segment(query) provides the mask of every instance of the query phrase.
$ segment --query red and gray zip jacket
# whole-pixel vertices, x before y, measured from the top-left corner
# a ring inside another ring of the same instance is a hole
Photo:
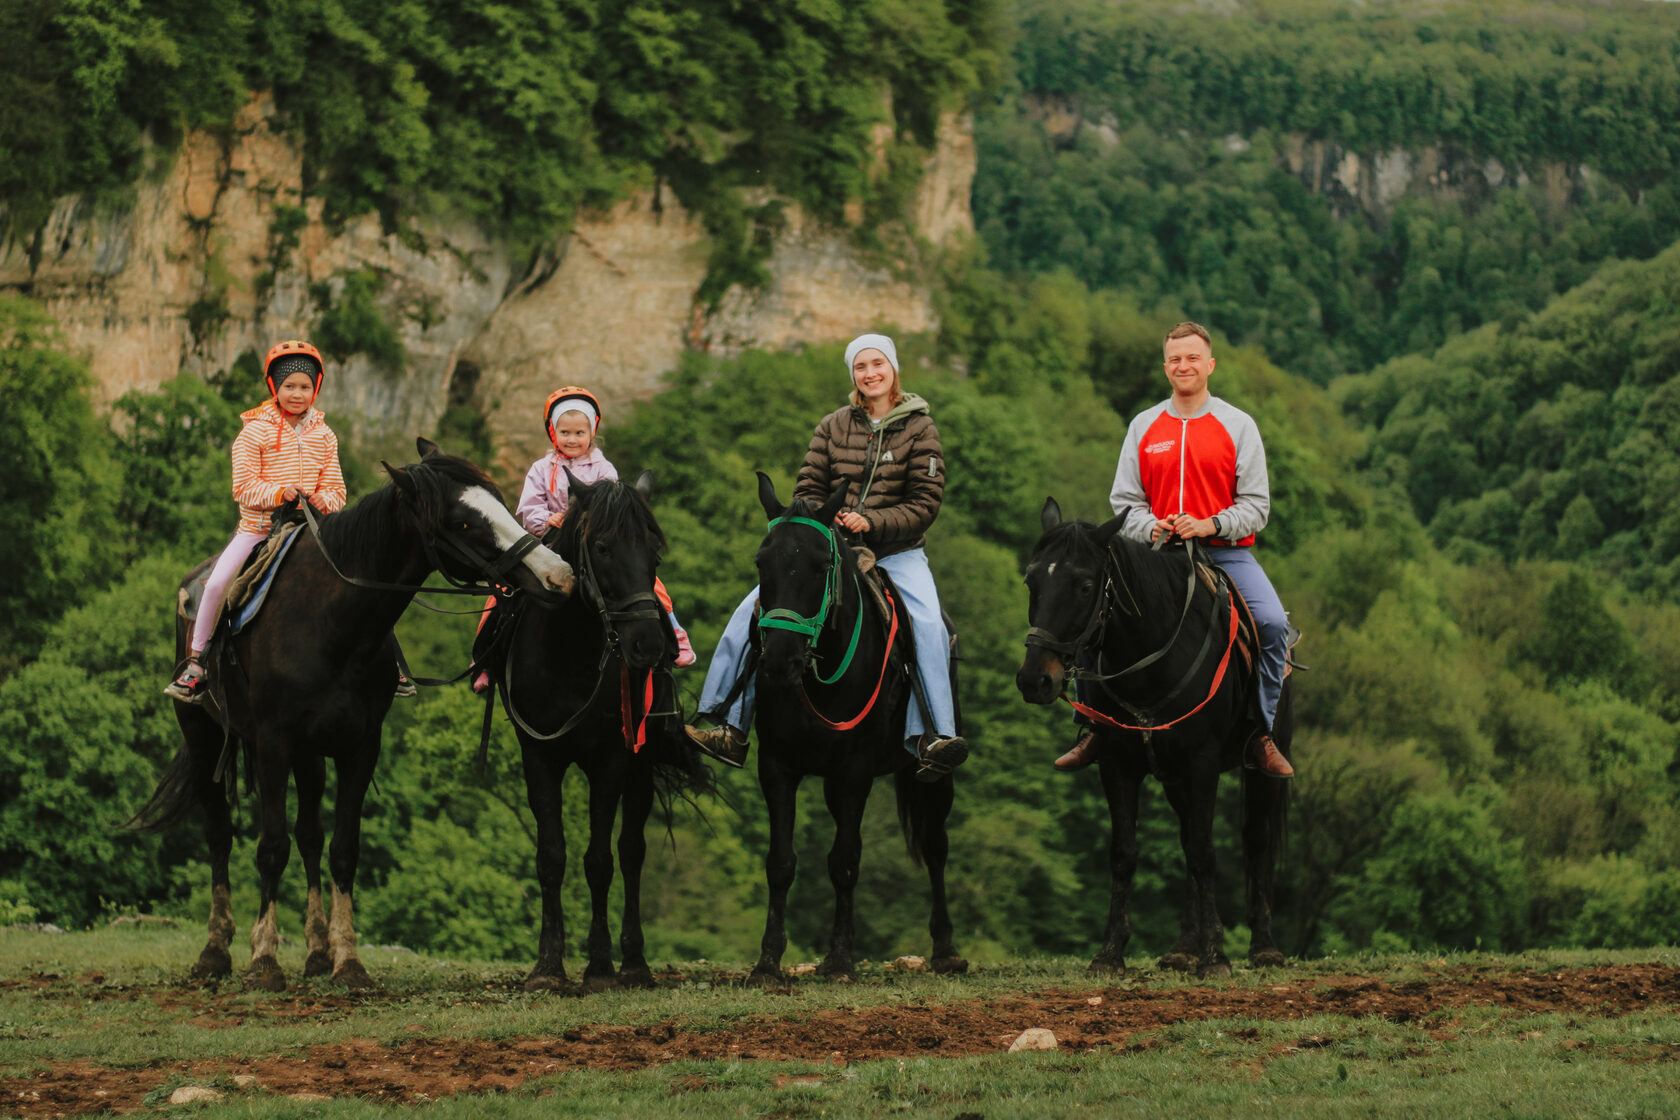
[[[1128,428],[1110,498],[1113,511],[1131,510],[1122,529],[1131,538],[1147,543],[1153,521],[1185,512],[1196,518],[1219,517],[1222,535],[1206,540],[1212,546],[1251,546],[1256,533],[1266,525],[1271,507],[1265,451],[1253,418],[1217,397],[1210,397],[1196,415],[1180,418],[1169,399],[1137,416]]]

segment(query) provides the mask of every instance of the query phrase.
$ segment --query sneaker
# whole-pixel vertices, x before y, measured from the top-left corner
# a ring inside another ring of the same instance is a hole
[[[687,667],[693,665],[697,660],[697,656],[692,646],[687,632],[679,626],[675,626],[674,631],[678,646],[678,652],[674,661],[675,667]]]
[[[748,752],[748,742],[745,734],[734,728],[726,725],[705,729],[696,728],[686,724],[683,729],[689,740],[703,753],[734,768],[743,768]]]
[[[399,671],[398,680],[393,694],[395,698],[412,698],[418,695],[417,687],[409,677]]]
[[[968,758],[969,748],[965,740],[959,736],[935,738],[925,737],[918,751],[918,767],[915,778],[924,782],[935,782],[950,774]]]
[[[1281,778],[1293,777],[1294,769],[1278,748],[1270,735],[1263,732],[1255,735],[1249,742],[1245,752],[1245,764],[1248,768],[1258,770],[1270,776]]]
[[[208,676],[201,664],[195,659],[189,659],[181,673],[164,689],[164,694],[176,700],[187,703],[201,703],[207,690]]]
[[[1069,750],[1057,758],[1053,764],[1056,770],[1067,772],[1081,770],[1095,763],[1098,759],[1097,738],[1094,730],[1085,729]]]
[[[480,671],[473,680],[470,687],[474,694],[479,695],[483,695],[491,686],[491,681],[487,671]]]

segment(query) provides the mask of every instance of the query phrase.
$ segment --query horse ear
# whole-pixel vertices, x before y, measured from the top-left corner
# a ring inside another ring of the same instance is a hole
[[[652,471],[644,469],[637,478],[633,488],[646,500],[651,497],[653,475]]]
[[[1059,505],[1052,495],[1047,497],[1041,511],[1041,523],[1042,531],[1047,533],[1061,523],[1063,519]]]
[[[1117,515],[1099,526],[1094,531],[1094,538],[1096,543],[1106,545],[1119,531],[1127,520],[1130,512],[1130,508],[1124,508]]]
[[[380,460],[382,465],[398,490],[403,494],[411,498],[415,496],[416,490],[413,482],[405,468],[392,467],[386,460]]]
[[[837,485],[819,512],[816,518],[821,524],[827,525],[831,524],[844,502],[852,481],[849,477],[842,477]]]
[[[567,479],[569,496],[586,499],[593,485],[583,482],[566,466],[561,466]]]
[[[768,519],[774,520],[780,517],[786,508],[777,497],[774,486],[769,477],[762,471],[757,471],[758,485],[758,497]]]
[[[438,444],[424,437],[417,437],[416,444],[418,452],[422,460],[428,459],[443,453]]]

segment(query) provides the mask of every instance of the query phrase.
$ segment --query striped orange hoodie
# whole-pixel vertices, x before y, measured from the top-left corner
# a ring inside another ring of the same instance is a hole
[[[337,440],[320,411],[311,407],[296,428],[287,423],[276,402],[272,398],[240,415],[244,425],[232,448],[232,494],[240,509],[239,533],[268,533],[270,513],[282,503],[282,491],[289,485],[311,494],[314,506],[325,514],[342,510],[348,497],[338,458]]]

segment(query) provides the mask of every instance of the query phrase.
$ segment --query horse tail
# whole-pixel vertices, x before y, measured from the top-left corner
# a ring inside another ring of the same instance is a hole
[[[150,798],[135,814],[120,826],[122,830],[146,834],[162,832],[179,823],[200,801],[199,793],[200,779],[198,768],[201,764],[189,745],[183,745],[169,764]]]
[[[912,767],[899,770],[895,775],[895,794],[898,819],[913,866],[922,867],[925,861],[924,848],[927,824],[931,816],[929,791],[935,787],[914,780]]]
[[[674,715],[661,715],[650,721],[650,733],[643,749],[648,752],[652,768],[655,792],[668,818],[671,805],[679,799],[694,805],[697,795],[717,795],[719,791],[711,768],[704,762],[702,753],[683,730],[685,716],[675,694],[674,681],[669,673],[659,673],[656,679],[655,707],[674,711]]]

